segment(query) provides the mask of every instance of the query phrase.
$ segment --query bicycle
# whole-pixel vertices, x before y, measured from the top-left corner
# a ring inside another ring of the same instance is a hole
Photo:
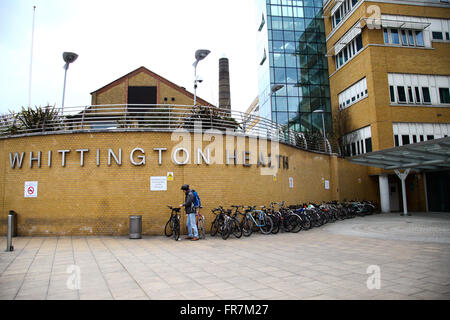
[[[295,213],[295,211],[290,208],[285,207],[284,205],[284,201],[283,201],[279,203],[275,203],[279,205],[279,207],[280,227],[282,227],[285,232],[298,233],[303,227],[304,223],[303,218],[299,215]]]
[[[196,220],[199,237],[201,239],[205,239],[206,235],[205,224],[205,218],[204,216],[200,214],[200,208],[202,208],[203,207],[199,207],[196,211]]]
[[[211,209],[211,213],[215,215],[215,217],[211,224],[210,233],[211,236],[214,236],[218,233],[222,231],[224,222],[224,214],[225,216],[224,210],[221,205],[217,208]]]
[[[270,234],[273,228],[273,221],[271,217],[266,214],[263,210],[255,210],[256,206],[247,206],[245,212],[246,210],[242,231],[245,236],[250,236],[253,232],[253,228],[259,228],[262,234]]]
[[[226,213],[224,229],[223,228],[223,233],[229,233],[227,234],[229,235],[225,235],[226,239],[231,233],[237,238],[240,238],[242,235],[242,230],[238,216],[236,212],[233,216],[232,211],[232,209],[228,209]],[[221,234],[223,239],[225,234]]]
[[[174,236],[174,241],[178,241],[180,237],[180,216],[179,216],[181,208],[176,208],[169,206],[168,207],[171,211],[171,215],[165,226],[165,230],[164,230],[166,237],[169,237]]]

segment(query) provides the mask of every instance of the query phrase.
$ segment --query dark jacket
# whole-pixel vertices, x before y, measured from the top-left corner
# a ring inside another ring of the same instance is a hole
[[[193,193],[192,190],[188,190],[185,194],[185,202],[183,205],[185,206],[186,214],[195,213],[194,202],[195,198]]]

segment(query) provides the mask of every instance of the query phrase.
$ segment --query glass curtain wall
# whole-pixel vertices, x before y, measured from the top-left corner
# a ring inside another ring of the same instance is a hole
[[[331,108],[328,75],[328,65],[326,57],[326,44],[323,17],[322,0],[256,0],[259,20],[263,21],[258,30],[258,56],[264,57],[264,53],[269,58],[259,61],[259,85],[260,115],[268,118],[281,124],[288,125],[290,129],[303,132],[322,131],[322,113],[314,113],[315,110],[325,110],[325,120],[327,132],[331,132]]]

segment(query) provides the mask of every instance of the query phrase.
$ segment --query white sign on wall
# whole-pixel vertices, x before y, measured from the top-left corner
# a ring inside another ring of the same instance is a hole
[[[150,177],[150,187],[151,191],[167,191],[167,176],[154,176]]]
[[[328,190],[330,189],[330,184],[329,180],[325,180],[325,189]]]
[[[24,197],[27,198],[37,198],[38,194],[38,182],[36,181],[26,181],[24,187]]]
[[[289,188],[294,188],[294,181],[293,177],[289,177]]]

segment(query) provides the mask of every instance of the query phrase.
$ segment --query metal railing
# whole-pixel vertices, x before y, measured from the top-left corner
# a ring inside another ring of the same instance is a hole
[[[82,107],[64,107],[64,115],[61,109],[50,107],[38,108],[33,111],[26,109],[21,112],[4,115],[0,115],[0,138],[4,138],[34,135],[80,132],[108,131],[113,132],[144,131],[171,132],[178,129],[183,129],[190,132],[214,130],[227,134],[242,135],[277,141],[311,151],[329,153],[340,153],[338,146],[333,145],[318,134],[303,133],[291,130],[288,125],[282,125],[262,117],[242,112],[213,107],[173,105],[125,105],[94,105]]]

